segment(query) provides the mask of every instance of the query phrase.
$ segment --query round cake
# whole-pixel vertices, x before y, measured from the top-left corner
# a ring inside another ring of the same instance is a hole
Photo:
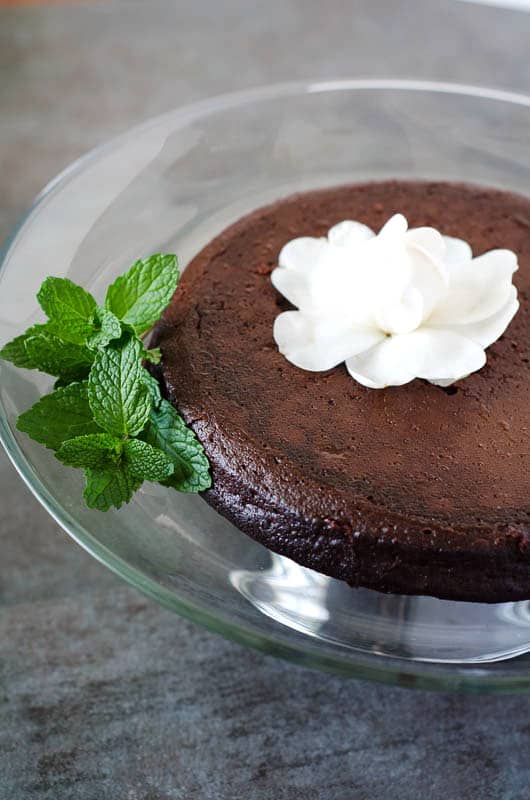
[[[529,483],[530,199],[500,191],[452,183],[389,181],[300,193],[253,212],[220,234],[192,260],[153,338],[163,352],[159,375],[168,397],[199,436],[212,465],[213,486],[203,497],[241,529],[273,551],[349,584],[402,594],[426,594],[454,600],[497,602],[530,599],[530,540]],[[509,248],[518,255],[519,269],[514,278],[522,305],[503,336],[487,350],[487,366],[446,389],[421,380],[380,390],[366,388],[353,380],[343,364],[325,372],[308,372],[293,365],[279,352],[272,335],[276,315],[291,307],[272,286],[270,276],[282,247],[296,236],[324,236],[339,220],[355,219],[377,230],[395,213],[405,214],[411,226],[434,226],[446,235],[467,240],[476,256],[494,248]]]

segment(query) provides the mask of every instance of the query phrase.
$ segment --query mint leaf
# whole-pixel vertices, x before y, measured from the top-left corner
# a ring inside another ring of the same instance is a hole
[[[160,387],[158,381],[144,368],[142,375],[142,380],[145,384],[148,390],[151,397],[151,402],[153,407],[157,408],[160,404],[162,398],[161,397]]]
[[[126,464],[119,462],[103,468],[90,468],[85,471],[86,486],[84,492],[84,497],[88,506],[102,511],[106,511],[113,506],[119,508],[124,503],[128,503],[133,494],[141,485],[143,481],[132,474]]]
[[[101,432],[101,430],[94,420],[88,401],[87,381],[77,383],[73,383],[63,388],[59,388],[52,393],[44,396],[28,410],[19,416],[17,423],[17,429],[26,433],[35,440],[51,449],[58,450],[65,440],[84,435]]]
[[[110,311],[99,307],[95,309],[93,316],[93,332],[88,336],[86,341],[87,345],[90,349],[96,350],[107,345],[110,341],[120,338],[122,332],[122,328],[119,319]]]
[[[173,462],[167,455],[157,448],[139,439],[129,439],[124,444],[124,458],[131,473],[135,476],[144,480],[155,481],[162,481],[172,475],[174,471],[174,466]]]
[[[159,364],[161,360],[161,352],[160,348],[153,348],[151,349],[144,350],[143,356],[146,360],[155,365]]]
[[[38,332],[34,335],[26,337],[24,344],[28,361],[33,364],[33,368],[70,382],[83,379],[88,375],[94,356],[89,349],[82,345],[66,342],[49,332],[49,326],[43,326],[44,330]]]
[[[136,334],[142,334],[151,328],[158,319],[174,294],[178,281],[179,273],[176,255],[155,254],[144,260],[137,261],[128,272],[117,278],[106,292],[105,307],[119,318],[133,327]]]
[[[120,340],[97,352],[90,374],[88,384],[88,393],[90,405],[95,421],[108,433],[119,435],[128,434],[135,437],[143,428],[148,418],[151,405],[151,397],[143,378],[143,368],[141,364],[142,345],[138,339],[124,335]]]
[[[91,318],[92,314],[96,308],[96,302],[90,293],[66,278],[47,277],[36,296],[44,312],[48,315],[53,332],[66,341],[76,344],[84,344],[86,339],[91,333],[93,329]]]
[[[53,327],[49,323],[33,325],[25,332],[6,344],[0,352],[0,358],[11,361],[15,366],[30,369],[36,369],[61,378],[65,383],[82,379],[87,376],[94,356],[85,346],[63,341],[53,333]]]
[[[29,328],[23,333],[4,345],[0,352],[0,358],[9,361],[19,368],[35,369],[39,366],[33,361],[27,352],[25,344],[28,339],[43,332],[50,331],[46,323],[44,324],[37,324]]]
[[[197,492],[207,490],[211,485],[211,478],[209,472],[209,463],[202,446],[191,429],[187,427],[184,421],[168,401],[162,399],[159,409],[152,409],[146,426],[141,435],[142,439],[165,453],[174,463],[174,474],[163,483],[180,491],[187,492]]]
[[[119,461],[123,450],[123,442],[118,438],[106,433],[82,435],[65,441],[56,453],[56,457],[63,463],[69,466],[83,468],[92,468],[108,466]]]

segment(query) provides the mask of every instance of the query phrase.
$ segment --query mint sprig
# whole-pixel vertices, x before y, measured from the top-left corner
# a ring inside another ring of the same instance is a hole
[[[0,357],[18,367],[43,371],[57,378],[54,391],[44,396],[18,418],[17,428],[55,452],[57,458],[66,465],[84,469],[86,482],[84,497],[89,507],[104,511],[128,502],[144,480],[160,482],[179,491],[196,492],[209,488],[211,481],[208,461],[202,446],[172,405],[162,398],[158,381],[144,368],[144,362],[159,363],[161,355],[158,349],[146,349],[140,337],[157,321],[176,289],[179,274],[176,256],[157,254],[137,262],[108,288],[104,306],[99,306],[91,294],[68,279],[48,277],[36,296],[49,321],[32,327],[0,349]]]

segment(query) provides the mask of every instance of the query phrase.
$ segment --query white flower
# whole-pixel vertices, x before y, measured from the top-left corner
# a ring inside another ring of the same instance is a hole
[[[409,230],[406,218],[398,213],[388,221],[377,235],[368,227],[353,221],[343,221],[329,230],[327,238],[297,238],[284,245],[279,256],[279,267],[273,271],[271,278],[275,288],[300,310],[281,313],[275,320],[273,334],[280,351],[294,366],[313,371],[327,370],[344,361],[351,376],[366,387],[375,388],[404,384],[417,377],[445,387],[481,368],[486,362],[485,349],[503,333],[518,309],[517,291],[512,282],[512,274],[517,268],[517,256],[510,250],[496,249],[473,259],[470,247],[465,241],[442,235],[434,228],[424,227]]]

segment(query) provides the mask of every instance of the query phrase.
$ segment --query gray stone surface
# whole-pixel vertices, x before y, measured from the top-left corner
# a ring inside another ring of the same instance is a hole
[[[407,691],[345,681],[299,668],[256,654],[189,626],[130,590],[117,586],[102,590],[80,590],[75,595],[14,605],[3,613],[0,622],[0,655],[5,683],[0,744],[3,772],[0,784],[1,798],[168,800],[196,798],[258,800],[382,798],[461,798],[527,800],[530,781],[527,747],[523,746],[530,729],[527,709],[519,698],[455,697]]]
[[[419,797],[488,800],[527,800],[530,795],[530,703],[527,697],[457,697],[409,692],[321,675],[250,652],[185,623],[124,586],[58,530],[1,455],[0,472],[0,800],[129,800],[306,798],[414,800]],[[47,180],[85,150],[147,116],[203,96],[272,81],[305,77],[328,78],[346,75],[420,77],[456,80],[529,90],[530,14],[445,1],[401,2],[394,0],[270,0],[262,3],[239,0],[136,1],[0,10],[0,238]]]

